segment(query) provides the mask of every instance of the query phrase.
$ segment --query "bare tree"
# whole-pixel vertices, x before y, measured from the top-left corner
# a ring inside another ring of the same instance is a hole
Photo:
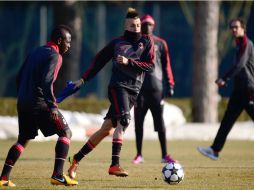
[[[217,47],[219,16],[219,6],[220,2],[216,1],[199,1],[195,3],[194,39],[193,46],[194,44],[193,64],[193,71],[192,92],[193,90],[192,99],[192,114],[194,122],[216,122],[218,117],[217,109],[218,101],[218,89],[214,82],[217,77],[218,73],[218,56]]]
[[[68,25],[72,30],[72,39],[70,52],[66,55],[64,55],[63,64],[63,65],[60,71],[59,76],[56,82],[56,91],[63,88],[65,86],[65,82],[68,80],[74,80],[78,79],[79,76],[80,78],[80,60],[82,40],[82,16],[83,4],[82,2],[70,1],[66,1],[62,2],[54,2],[53,4],[54,16],[54,25],[63,24]]]

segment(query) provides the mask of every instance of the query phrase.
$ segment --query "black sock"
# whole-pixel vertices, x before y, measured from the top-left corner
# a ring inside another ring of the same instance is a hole
[[[80,150],[77,154],[74,155],[74,159],[78,162],[86,155],[94,149],[96,147],[91,143],[90,139]]]
[[[59,137],[55,147],[55,160],[53,176],[59,176],[63,175],[63,169],[65,160],[68,154],[69,147],[70,141],[71,140],[66,137]]]
[[[6,158],[5,162],[0,179],[7,180],[9,180],[9,178],[11,170],[20,156],[24,149],[24,148],[21,144],[17,143],[13,145],[10,149]]]
[[[111,166],[118,165],[119,165],[120,155],[122,144],[122,139],[113,139],[112,146],[112,161]]]
[[[165,131],[162,131],[158,132],[159,139],[161,148],[162,156],[163,159],[167,154],[167,148],[166,139],[166,135]]]

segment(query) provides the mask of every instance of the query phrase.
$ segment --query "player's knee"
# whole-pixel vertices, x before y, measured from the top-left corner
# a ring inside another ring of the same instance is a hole
[[[101,135],[101,136],[105,137],[109,135],[110,134],[110,130],[107,128],[101,128],[99,131],[99,132]]]
[[[110,133],[111,128],[112,130],[113,125],[111,121],[112,120],[105,120],[102,126],[99,131],[101,135],[105,137],[109,135]]]
[[[130,118],[126,117],[122,117],[120,120],[120,124],[125,127],[129,127],[128,126],[130,122]]]
[[[130,122],[130,115],[128,114],[124,114],[126,115],[121,116],[120,121],[120,123],[123,127],[123,131],[125,131],[125,129],[129,126]]]
[[[110,135],[110,131],[106,130],[108,131],[104,130],[106,131],[103,131],[103,136],[105,137]]]
[[[69,128],[65,130],[64,132],[65,134],[63,135],[69,139],[71,139],[72,135],[72,132]]]

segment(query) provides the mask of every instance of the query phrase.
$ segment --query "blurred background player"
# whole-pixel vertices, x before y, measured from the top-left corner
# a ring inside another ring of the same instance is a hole
[[[151,72],[145,74],[145,79],[140,92],[137,102],[134,107],[135,127],[136,142],[137,154],[133,161],[134,164],[138,164],[143,162],[142,152],[143,130],[144,119],[149,108],[152,114],[154,122],[154,130],[158,132],[159,142],[160,142],[162,158],[161,163],[174,162],[176,161],[167,153],[167,149],[166,130],[163,117],[163,111],[164,103],[163,99],[165,95],[171,97],[174,92],[174,80],[170,62],[168,47],[166,41],[152,34],[155,26],[155,22],[153,18],[149,15],[144,15],[141,19],[142,26],[141,27],[142,33],[150,35],[153,38],[155,46],[155,69]]]
[[[198,147],[198,151],[204,155],[214,160],[218,160],[219,156],[219,153],[222,149],[226,141],[227,136],[232,128],[235,122],[243,110],[245,109],[248,114],[254,122],[254,49],[252,41],[247,37],[245,30],[245,24],[243,20],[239,18],[231,20],[230,25],[229,25],[236,43],[236,48],[232,66],[229,70],[223,77],[216,80],[216,84],[220,87],[226,86],[226,82],[234,78],[234,84],[233,91],[230,97],[227,108],[216,136],[213,143],[211,147]]]
[[[67,176],[63,175],[63,166],[68,153],[70,140],[72,134],[70,129],[64,118],[58,109],[53,91],[53,85],[57,77],[60,68],[62,64],[62,56],[60,56],[69,50],[71,41],[71,31],[68,26],[60,25],[53,30],[50,41],[45,45],[37,48],[30,52],[21,68],[17,77],[17,88],[18,92],[17,105],[19,128],[19,133],[17,141],[9,150],[2,172],[0,179],[0,186],[10,186],[15,187],[14,183],[10,181],[10,174],[11,170],[28,143],[30,139],[34,139],[38,134],[38,129],[40,129],[44,136],[50,136],[56,134],[59,136],[55,148],[55,161],[54,170],[51,179],[51,184],[58,185],[75,185],[79,183]]]
[[[125,20],[125,28],[124,35],[114,39],[101,50],[96,56],[92,64],[84,74],[80,80],[74,82],[74,83],[78,89],[85,82],[93,77],[112,59],[112,73],[110,82],[108,86],[108,97],[111,104],[101,128],[91,136],[85,145],[72,157],[70,157],[71,166],[68,171],[70,176],[74,178],[76,175],[76,171],[78,164],[82,158],[94,149],[96,145],[100,143],[102,139],[109,135],[111,129],[115,128],[112,141],[112,161],[108,171],[109,175],[124,176],[128,176],[128,173],[122,168],[120,166],[119,162],[121,149],[123,141],[123,134],[130,122],[130,110],[133,106],[136,100],[144,79],[144,73],[152,70],[154,67],[153,58],[154,60],[154,51],[153,42],[148,35],[141,35],[141,22],[137,12],[134,8],[129,8]]]

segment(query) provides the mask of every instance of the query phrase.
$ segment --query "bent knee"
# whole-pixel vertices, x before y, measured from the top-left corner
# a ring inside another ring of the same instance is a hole
[[[103,136],[105,136],[105,137],[110,135],[110,131],[103,131]]]
[[[109,135],[110,133],[111,128],[101,128],[100,131],[101,135],[105,137]]]
[[[71,139],[72,135],[72,131],[68,128],[66,131],[66,137],[70,139]]]
[[[121,116],[120,121],[120,125],[124,126],[123,127],[123,130],[124,132],[129,125],[130,123],[130,115],[128,114],[124,114],[126,115]]]
[[[110,134],[110,130],[113,128],[113,124],[111,120],[110,119],[106,119],[108,120],[105,120],[102,126],[99,131],[100,132],[102,136],[108,136]]]
[[[65,137],[69,139],[71,139],[72,135],[72,130],[71,132],[70,128],[68,128],[64,129],[64,130],[59,133],[61,134],[57,134],[61,137]]]

